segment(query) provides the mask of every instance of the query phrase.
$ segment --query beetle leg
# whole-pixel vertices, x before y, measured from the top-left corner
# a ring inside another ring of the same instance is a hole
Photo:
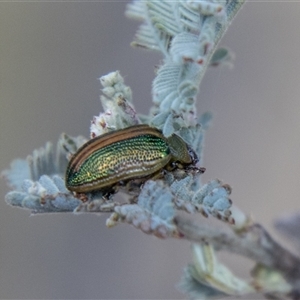
[[[162,170],[160,170],[150,176],[148,179],[155,180],[156,180],[160,179],[164,177],[165,171],[163,168]]]
[[[104,200],[108,201],[112,200],[113,195],[117,193],[119,189],[119,185],[117,184],[113,186],[106,190],[105,189],[102,196]]]
[[[178,168],[178,164],[174,161],[170,163],[165,167],[165,171],[166,170],[170,172]]]
[[[128,181],[125,186],[126,191],[130,193],[131,194],[138,194],[142,185],[148,178],[149,177],[142,177],[144,178],[139,178],[131,180]]]
[[[125,186],[126,191],[130,193],[130,194],[137,195],[140,191],[144,183],[148,180],[156,180],[160,179],[164,177],[165,170],[163,169],[144,177],[131,180],[128,181]]]
[[[203,174],[206,170],[206,168],[204,167],[188,166],[188,167],[184,169],[189,172],[191,171],[191,172]]]

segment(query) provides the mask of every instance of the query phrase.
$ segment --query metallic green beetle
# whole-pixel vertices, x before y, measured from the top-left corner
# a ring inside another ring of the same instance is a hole
[[[174,134],[168,138],[164,137],[160,131],[147,125],[136,125],[123,129],[107,133],[90,140],[81,147],[72,157],[68,165],[66,173],[66,187],[71,191],[79,193],[87,193],[101,190],[109,194],[114,193],[115,186],[122,186],[133,180],[137,180],[141,179],[141,183],[160,174],[163,169],[172,170],[178,168],[186,170],[193,170],[197,172],[204,172],[205,169],[196,167],[198,160],[197,156],[193,150],[178,136]]]

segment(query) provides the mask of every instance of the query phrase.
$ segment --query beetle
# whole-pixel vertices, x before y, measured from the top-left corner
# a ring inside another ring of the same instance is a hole
[[[167,138],[157,129],[144,124],[141,124],[110,132],[92,139],[79,148],[77,152],[73,155],[67,167],[65,179],[66,186],[70,191],[78,193],[86,193],[98,191],[103,191],[108,194],[113,194],[118,186],[122,186],[132,181],[140,182],[139,185],[148,179],[159,177],[162,170],[166,170],[170,171],[175,169],[192,170],[203,173],[205,168],[197,168],[198,158],[193,149],[182,140],[178,135],[174,134]]]

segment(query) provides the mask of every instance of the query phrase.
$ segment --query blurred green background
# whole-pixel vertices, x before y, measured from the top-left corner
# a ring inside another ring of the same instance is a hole
[[[162,58],[159,54],[133,49],[129,46],[139,23],[125,19],[124,12],[127,1],[91,2],[8,2],[0,2],[0,170],[6,169],[14,158],[26,156],[49,140],[55,142],[61,132],[88,136],[90,120],[102,110],[99,100],[101,86],[97,78],[118,69],[132,88],[135,106],[139,112],[146,113],[151,104],[151,84],[154,77],[154,68]],[[198,103],[199,114],[208,110],[214,112],[214,123],[207,133],[203,164],[207,169],[203,181],[219,177],[233,187],[232,201],[244,211],[252,214],[256,220],[272,230],[272,220],[283,213],[299,209],[300,96],[300,34],[300,3],[248,2],[237,16],[220,45],[232,48],[236,57],[233,69],[219,68],[209,70],[202,83]],[[112,229],[105,228],[106,216],[61,214],[29,217],[29,211],[14,209],[5,204],[4,196],[8,190],[3,179],[0,183],[0,299],[84,299],[123,298],[179,299],[184,297],[173,287],[179,280],[183,268],[191,259],[189,243],[175,240],[159,240],[123,224]],[[245,269],[251,262],[226,255],[221,256],[240,275],[246,275]]]

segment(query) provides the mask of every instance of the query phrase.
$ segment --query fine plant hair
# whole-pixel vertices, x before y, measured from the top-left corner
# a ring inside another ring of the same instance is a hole
[[[136,194],[132,195],[123,190],[123,202],[117,202],[114,196],[107,198],[102,190],[81,194],[73,193],[67,189],[64,179],[68,161],[87,140],[83,136],[73,137],[63,133],[55,146],[48,141],[44,147],[33,151],[26,159],[17,159],[12,162],[10,168],[1,172],[11,189],[4,198],[8,204],[30,210],[32,214],[61,213],[109,213],[106,223],[107,227],[112,227],[120,223],[130,224],[145,233],[157,236],[162,239],[173,238],[190,241],[192,245],[193,262],[187,265],[177,286],[188,299],[203,299],[233,297],[259,293],[262,297],[300,299],[300,259],[275,241],[262,225],[254,222],[249,215],[236,207],[230,197],[231,186],[217,178],[205,183],[201,183],[201,172],[189,172],[185,170],[165,170],[159,179],[150,179],[143,183]],[[235,16],[246,0],[197,0],[159,1],[135,0],[127,6],[126,16],[142,22],[138,29],[132,46],[161,53],[164,57],[161,63],[156,69],[156,76],[152,84],[152,106],[146,116],[136,112],[130,87],[126,85],[119,71],[114,71],[100,78],[102,89],[101,103],[103,111],[92,119],[90,130],[90,140],[105,133],[111,132],[140,124],[146,124],[160,130],[165,137],[169,137],[173,134],[180,136],[197,154],[199,161],[198,165],[202,166],[204,137],[211,121],[211,113],[197,113],[196,102],[200,84],[206,70],[210,67],[218,67],[231,64],[232,54],[228,48],[217,48],[219,42]],[[236,277],[217,257],[218,251],[225,251],[251,259],[255,265],[249,272],[249,280]],[[277,221],[276,227],[299,246],[300,213]],[[215,227],[208,223],[207,218],[216,218]],[[224,226],[217,226],[221,221]],[[199,214],[196,218],[191,214]]]

